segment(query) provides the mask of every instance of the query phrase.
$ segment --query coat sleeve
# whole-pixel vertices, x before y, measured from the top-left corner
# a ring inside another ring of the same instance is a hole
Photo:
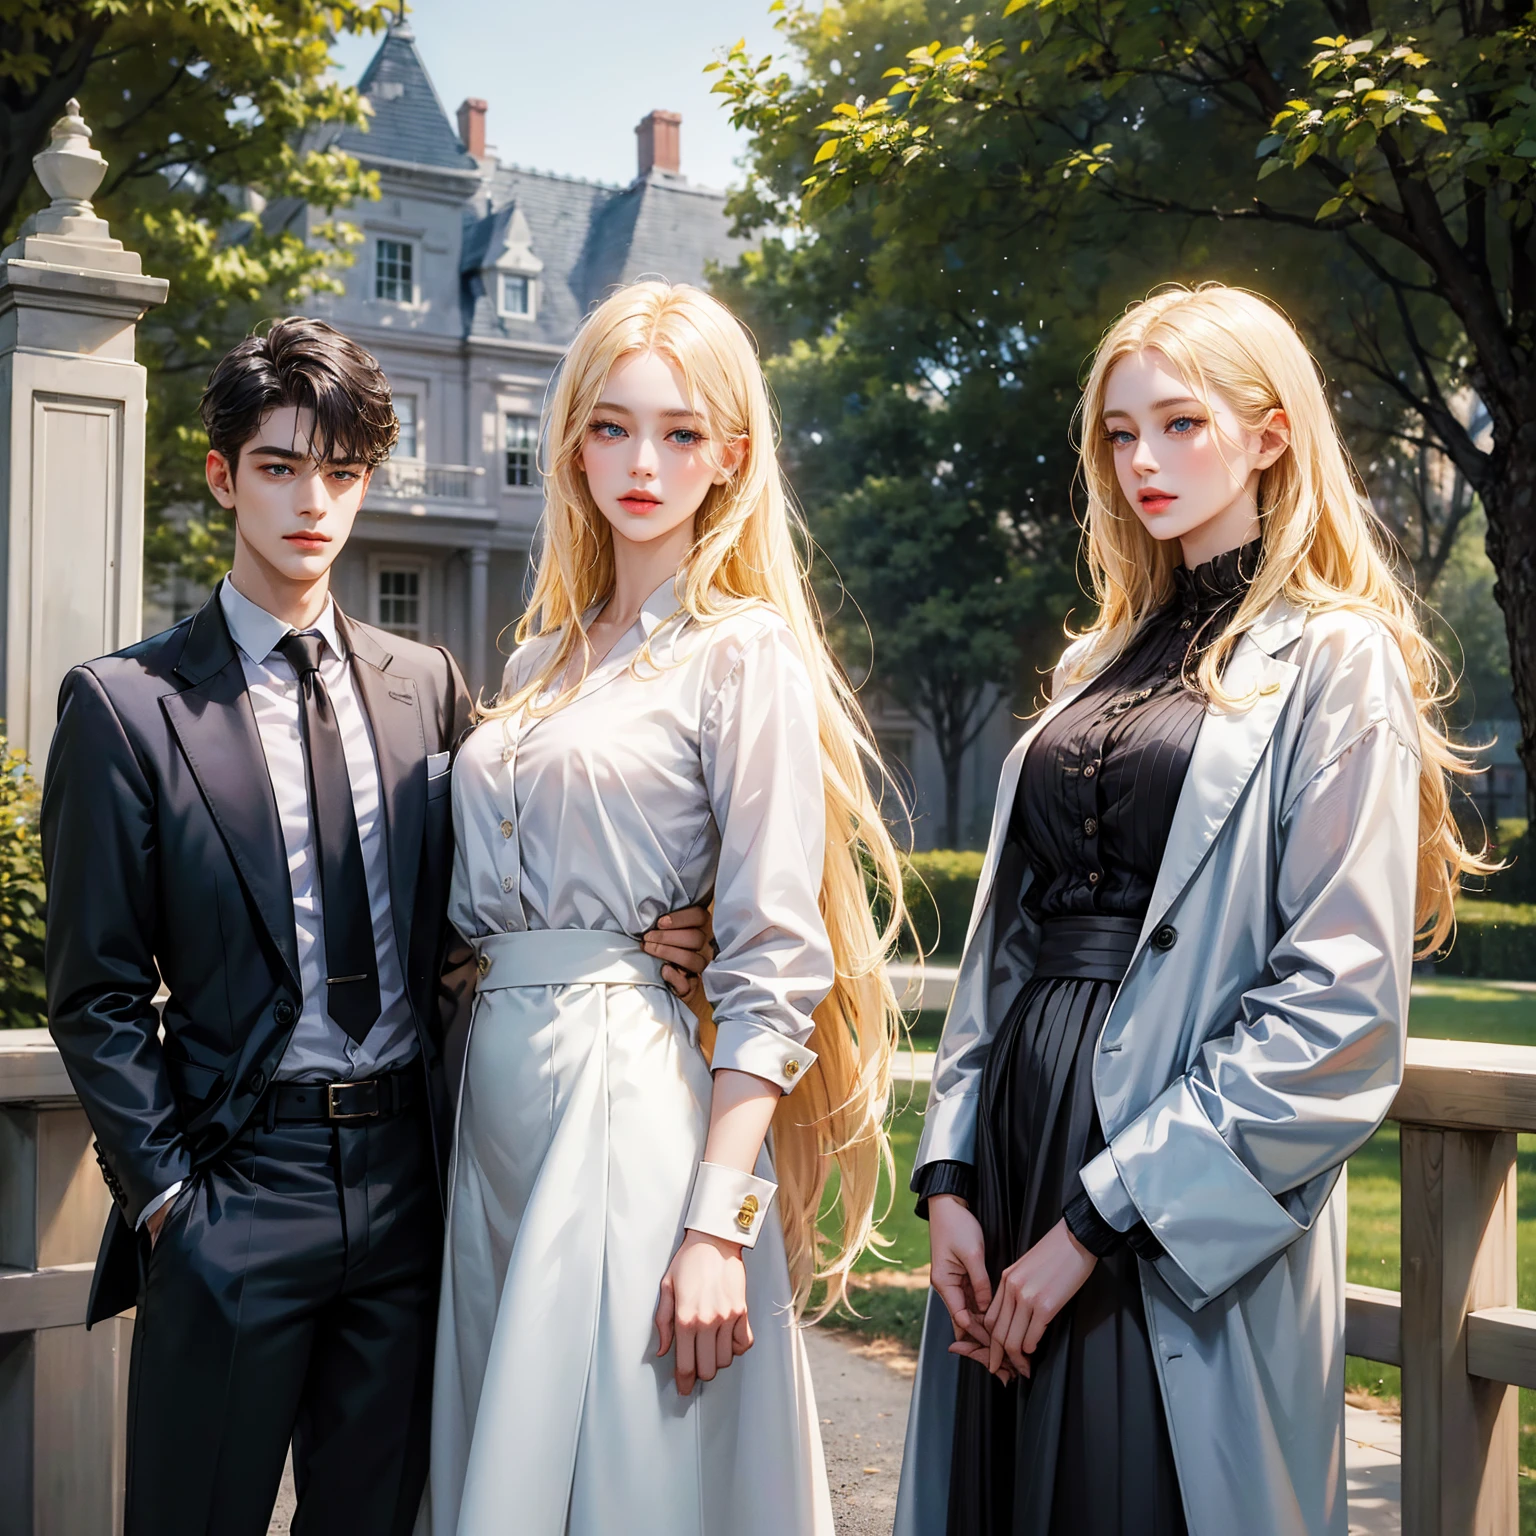
[[[824,863],[825,807],[816,698],[796,642],[782,622],[773,622],[745,640],[729,672],[705,711],[700,745],[703,774],[721,842],[714,898],[714,929],[719,951],[702,976],[717,1030],[711,1065],[755,1074],[789,1092],[816,1058],[807,1045],[813,1030],[812,1014],[834,983],[834,958],[819,906]]]
[[[45,961],[50,1031],[86,1112],[131,1225],[153,1198],[193,1173],[159,1039],[159,1017],[153,1001],[161,984],[153,953],[153,926],[160,908],[155,792],[101,683],[92,671],[81,666],[68,673],[61,692],[60,713],[45,773],[41,820],[48,914]]]
[[[1303,760],[1281,808],[1274,896],[1278,932],[1262,979],[1244,994],[1231,1029],[1208,1039],[1186,1072],[1115,1136],[1082,1173],[1084,1188],[1110,1224],[1123,1230],[1140,1216],[1166,1251],[1157,1266],[1182,1299],[1198,1308],[1301,1235],[1324,1207],[1341,1165],[1381,1123],[1402,1080],[1415,919],[1419,753],[1405,736],[1402,666],[1394,645],[1383,636],[1346,658],[1330,686],[1399,703],[1352,722],[1320,762]]]

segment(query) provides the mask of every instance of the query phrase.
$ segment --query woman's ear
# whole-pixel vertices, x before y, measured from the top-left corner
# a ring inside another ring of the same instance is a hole
[[[721,457],[721,467],[713,479],[713,484],[724,484],[738,471],[746,456],[750,439],[743,435],[730,440],[726,445]]]
[[[1270,413],[1260,432],[1260,450],[1257,460],[1257,468],[1269,469],[1290,446],[1290,428],[1288,418],[1283,409],[1276,407]]]

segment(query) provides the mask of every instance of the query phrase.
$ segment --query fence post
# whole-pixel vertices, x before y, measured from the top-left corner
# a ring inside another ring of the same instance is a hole
[[[0,253],[0,651],[0,717],[12,742],[41,764],[51,737],[59,683],[70,666],[141,638],[146,373],[134,357],[135,327],[144,314],[167,298],[167,281],[142,275],[140,258],[114,239],[89,202],[106,172],[105,165],[73,100],[33,165],[52,202],[28,221],[17,240]]]
[[[1516,1134],[1509,1132],[1447,1130],[1405,1123],[1401,1129],[1402,1391],[1402,1511],[1404,1536],[1518,1536],[1518,1389],[1467,1373],[1467,1313],[1484,1307],[1516,1306]]]

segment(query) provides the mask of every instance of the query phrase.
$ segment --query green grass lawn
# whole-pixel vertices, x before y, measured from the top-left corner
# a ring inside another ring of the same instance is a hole
[[[1349,1161],[1349,1280],[1395,1289],[1400,1285],[1398,1128],[1389,1122]],[[1423,1037],[1536,1045],[1536,994],[1472,980],[1426,978],[1416,983],[1410,1013],[1410,1034]],[[914,1214],[907,1190],[927,1090],[901,1087],[892,1132],[897,1192],[879,1228],[888,1246],[865,1254],[857,1267],[860,1272],[916,1270],[927,1262],[927,1228]],[[854,1303],[862,1317],[838,1316],[839,1325],[917,1343],[926,1293],[923,1289],[881,1283],[856,1290]],[[1536,1136],[1518,1139],[1519,1304],[1536,1308]],[[1397,1369],[1353,1358],[1348,1361],[1348,1387],[1394,1401],[1400,1391]],[[1536,1470],[1536,1394],[1521,1392],[1521,1467]],[[1536,1477],[1522,1478],[1522,1533],[1536,1536]],[[942,1018],[927,1013],[914,1020],[914,1042],[931,1050]]]

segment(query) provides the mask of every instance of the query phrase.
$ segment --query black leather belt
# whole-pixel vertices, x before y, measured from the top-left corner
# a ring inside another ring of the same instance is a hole
[[[273,1120],[280,1123],[357,1123],[394,1116],[423,1098],[420,1066],[363,1080],[322,1083],[276,1082],[271,1089],[272,1105],[268,1112]]]
[[[1033,976],[1087,979],[1115,982],[1122,980],[1135,953],[1143,922],[1142,918],[1107,916],[1050,917],[1041,923],[1041,942]]]

